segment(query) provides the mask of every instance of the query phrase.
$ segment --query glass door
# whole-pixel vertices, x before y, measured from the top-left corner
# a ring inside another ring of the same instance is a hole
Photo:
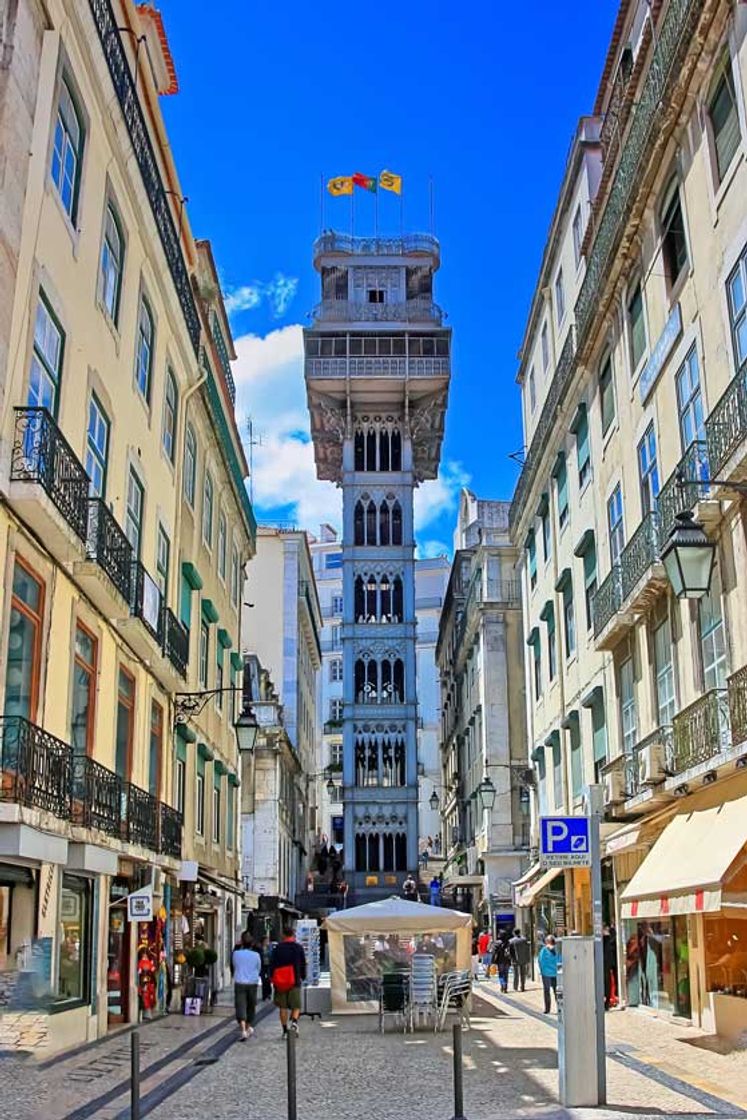
[[[689,949],[687,920],[686,916],[675,916],[673,920],[674,950],[675,1008],[676,1014],[686,1018],[691,1018],[690,977],[689,970]]]

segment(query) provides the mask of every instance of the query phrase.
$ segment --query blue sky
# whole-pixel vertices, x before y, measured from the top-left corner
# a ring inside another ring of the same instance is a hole
[[[404,175],[406,228],[428,229],[428,181],[434,180],[435,228],[443,246],[436,295],[454,331],[453,371],[441,478],[416,494],[417,540],[425,553],[451,543],[459,485],[467,483],[482,497],[510,498],[519,469],[507,456],[522,444],[516,356],[571,135],[578,117],[592,108],[618,0],[581,0],[573,4],[535,0],[535,4],[391,2],[331,4],[229,0],[160,0],[180,83],[180,94],[162,102],[194,233],[211,239],[229,302],[239,355],[236,374],[242,427],[250,411],[263,443],[254,449],[254,499],[260,519],[289,519],[315,531],[319,519],[339,519],[339,491],[315,480],[308,441],[299,331],[320,294],[311,264],[311,245],[320,228],[320,177],[388,168]],[[325,197],[325,225],[349,228],[349,200]],[[394,196],[380,196],[380,230],[397,232],[400,216]],[[355,232],[373,232],[373,200],[358,191]]]

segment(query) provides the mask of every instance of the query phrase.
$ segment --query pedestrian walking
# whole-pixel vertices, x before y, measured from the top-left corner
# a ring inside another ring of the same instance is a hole
[[[235,947],[232,954],[232,969],[234,981],[234,994],[236,1018],[239,1025],[241,1040],[244,1041],[254,1033],[253,1023],[255,1018],[257,997],[257,986],[260,982],[262,963],[260,954],[255,950],[251,935],[246,930],[242,935],[240,946]]]
[[[492,950],[490,929],[486,927],[478,936],[478,955],[487,973],[491,961],[491,954]]]
[[[441,883],[438,876],[434,875],[429,885],[430,901],[431,906],[437,907],[441,907]]]
[[[491,963],[496,965],[501,992],[505,994],[508,990],[508,981],[511,964],[511,952],[509,944],[509,933],[505,930],[501,930],[492,950]]]
[[[303,949],[295,940],[295,933],[292,927],[286,927],[283,932],[283,939],[273,949],[270,962],[270,975],[274,991],[274,1001],[279,1011],[279,1016],[284,1036],[288,1034],[289,1029],[297,1033],[301,1007],[301,986],[306,977],[306,961]]]
[[[510,954],[513,973],[513,990],[525,992],[527,973],[531,957],[531,952],[528,940],[524,936],[519,928],[515,928],[509,943]]]
[[[403,884],[403,890],[404,896],[408,901],[417,902],[418,900],[418,891],[417,884],[411,872],[409,873]]]
[[[557,976],[558,960],[555,945],[555,939],[553,935],[547,935],[544,945],[538,954],[538,963],[543,985],[544,1003],[544,1012],[548,1015],[551,1011],[551,992],[555,993],[555,1002],[557,1008]]]

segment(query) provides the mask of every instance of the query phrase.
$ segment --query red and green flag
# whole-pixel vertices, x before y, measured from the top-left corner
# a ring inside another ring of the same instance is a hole
[[[375,194],[377,190],[377,181],[376,177],[368,176],[357,171],[352,177],[353,183],[360,188],[365,189]]]

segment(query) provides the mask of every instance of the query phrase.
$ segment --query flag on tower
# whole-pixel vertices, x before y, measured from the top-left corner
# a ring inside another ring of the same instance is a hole
[[[331,178],[327,184],[327,188],[330,194],[334,196],[352,195],[353,191],[353,177],[347,176]]]
[[[388,170],[384,170],[380,173],[379,180],[379,185],[382,189],[390,191],[400,195],[402,191],[402,177]]]
[[[359,172],[357,172],[352,176],[352,181],[356,186],[374,193],[377,191],[377,181],[375,177],[369,176]]]

